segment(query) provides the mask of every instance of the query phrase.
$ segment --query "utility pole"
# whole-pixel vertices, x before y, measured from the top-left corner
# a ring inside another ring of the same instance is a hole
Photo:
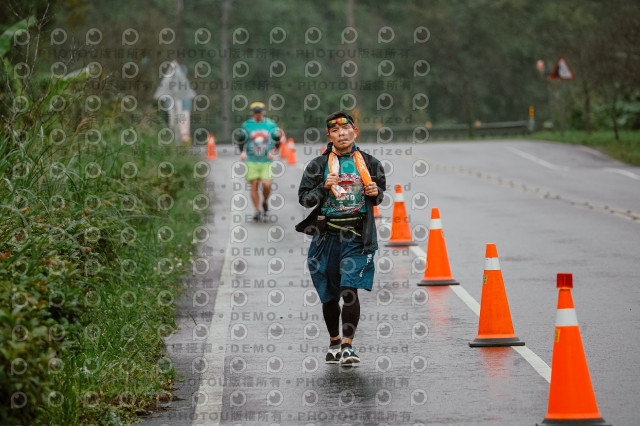
[[[180,51],[185,49],[184,41],[183,26],[184,28],[183,22],[183,18],[184,4],[183,0],[175,0],[175,26],[176,42],[177,50]]]
[[[221,3],[222,12],[221,21],[221,47],[220,51],[221,63],[222,102],[222,129],[223,135],[222,139],[231,138],[230,113],[231,109],[230,102],[229,62],[230,53],[229,50],[228,29],[229,13],[231,6],[232,0],[222,0]]]
[[[347,26],[355,29],[354,0],[347,0]],[[358,80],[355,75],[350,74],[348,84],[349,82],[349,93],[357,100],[357,88]],[[357,124],[359,121],[360,110],[357,105],[352,112]],[[354,57],[354,61],[357,66],[357,38],[350,46],[351,49],[355,49],[356,53]]]

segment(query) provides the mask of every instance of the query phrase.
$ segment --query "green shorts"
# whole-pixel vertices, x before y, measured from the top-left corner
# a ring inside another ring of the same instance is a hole
[[[247,182],[258,180],[271,181],[273,177],[272,170],[272,162],[246,162],[247,172],[245,178]]]

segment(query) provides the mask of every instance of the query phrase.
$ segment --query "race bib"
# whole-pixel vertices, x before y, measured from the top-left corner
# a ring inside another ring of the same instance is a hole
[[[344,173],[339,176],[338,184],[345,192],[339,197],[337,197],[331,192],[325,204],[325,214],[332,215],[337,215],[354,213],[360,210],[365,205],[364,188],[360,176],[354,173]]]

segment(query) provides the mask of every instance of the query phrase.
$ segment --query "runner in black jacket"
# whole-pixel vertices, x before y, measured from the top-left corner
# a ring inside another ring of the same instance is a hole
[[[378,247],[376,228],[373,215],[373,207],[381,202],[386,185],[384,170],[380,162],[374,157],[359,150],[355,142],[358,132],[352,117],[344,112],[335,112],[326,118],[329,142],[325,153],[313,159],[305,169],[298,192],[300,205],[314,209],[303,221],[296,225],[296,230],[313,236],[308,255],[308,263],[312,279],[323,306],[323,314],[330,336],[330,346],[326,358],[326,363],[339,363],[346,366],[357,366],[360,360],[351,347],[360,316],[360,307],[357,289],[372,290],[374,271],[373,257]],[[340,318],[342,318],[342,339],[340,335]],[[339,303],[340,296],[344,303],[341,311]]]

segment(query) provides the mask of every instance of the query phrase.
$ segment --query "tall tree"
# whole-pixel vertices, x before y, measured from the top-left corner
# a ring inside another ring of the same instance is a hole
[[[228,39],[229,23],[229,15],[231,8],[232,0],[221,0],[221,24],[220,53],[221,61],[220,65],[221,69],[222,101],[222,127],[223,139],[231,138],[231,133],[230,116],[231,110],[230,93],[229,70],[229,66],[230,48]]]

